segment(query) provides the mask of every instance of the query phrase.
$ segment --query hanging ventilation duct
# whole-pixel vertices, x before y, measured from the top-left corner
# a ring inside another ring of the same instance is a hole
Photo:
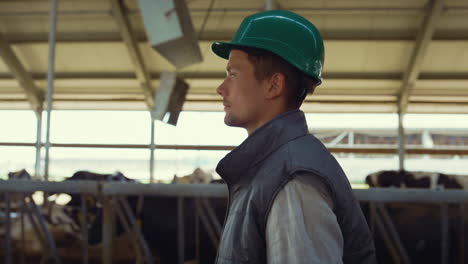
[[[175,126],[177,123],[179,115],[182,109],[189,86],[182,79],[178,78],[175,72],[162,72],[160,78],[160,84],[159,88],[155,94],[154,106],[152,112],[151,111],[152,118],[166,122]]]
[[[140,9],[149,43],[156,50],[165,58],[177,68],[185,67],[203,61],[197,38],[185,0],[139,0]]]

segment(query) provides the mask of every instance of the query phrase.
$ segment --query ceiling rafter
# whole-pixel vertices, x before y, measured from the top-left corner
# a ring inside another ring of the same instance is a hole
[[[403,14],[420,14],[424,12],[424,8],[417,6],[401,6],[399,7],[390,5],[386,6],[377,6],[374,4],[367,5],[335,7],[311,5],[305,6],[296,1],[296,3],[287,3],[286,9],[297,12],[303,12],[317,15],[336,14],[351,14],[355,15],[370,14],[380,14],[397,16]],[[48,0],[22,1],[0,1],[0,17],[5,16],[9,17],[14,16],[49,16]],[[107,15],[110,13],[108,1],[83,0],[79,1],[69,0],[63,0],[57,14],[63,16],[86,15],[90,16],[103,15]],[[261,11],[262,7],[259,2],[251,4],[243,7],[236,3],[229,1],[221,1],[223,2],[211,11],[214,12],[223,13],[227,11],[234,12],[251,13]],[[468,12],[468,7],[465,5],[457,5],[453,4],[446,9],[451,13],[463,14]],[[208,6],[201,4],[188,6],[191,13],[206,13]],[[128,14],[140,14],[139,7],[131,3],[128,9]],[[25,1],[28,4],[20,4]],[[130,3],[137,1],[128,1]],[[14,2],[20,2],[19,5]]]
[[[396,72],[343,72],[324,72],[323,74],[325,79],[330,80],[362,80],[367,81],[382,80],[401,81],[403,74]],[[96,72],[57,72],[55,75],[55,79],[131,79],[137,78],[134,72],[103,72],[94,71]],[[464,81],[468,81],[468,73],[462,72],[450,72],[446,73],[430,72],[425,72],[420,74],[418,80],[431,81],[449,81],[453,80]],[[225,72],[219,71],[182,71],[178,73],[178,77],[185,79],[225,79]],[[30,72],[29,75],[36,81],[44,81],[48,72]],[[159,79],[161,74],[155,71],[151,71],[149,73],[151,80]],[[10,74],[0,73],[0,81],[11,80]]]
[[[423,60],[434,33],[437,22],[441,15],[443,10],[445,0],[430,0],[428,3],[428,12],[423,21],[422,26],[416,38],[416,42],[408,65],[404,73],[402,85],[398,97],[398,113],[405,113],[408,107],[409,101],[409,97],[419,76],[421,69]]]
[[[3,60],[16,80],[18,81],[20,86],[22,87],[31,106],[34,111],[39,113],[42,109],[44,98],[44,94],[36,86],[31,76],[26,70],[15,54],[7,40],[0,33],[0,56]]]
[[[142,89],[145,98],[145,102],[149,110],[151,110],[154,104],[154,91],[151,84],[151,77],[149,72],[146,67],[142,57],[141,52],[138,46],[138,41],[137,41],[133,32],[129,21],[125,14],[125,8],[121,0],[112,0],[112,13],[114,18],[117,23],[123,40],[127,48],[130,58],[134,65],[135,69],[135,73],[138,80]]]
[[[321,33],[325,41],[414,41],[414,36],[413,32],[407,31],[395,30],[381,31],[374,34],[370,35],[368,31],[362,30],[328,30]],[[81,32],[57,32],[56,39],[57,43],[114,42],[122,42],[121,32],[100,31],[102,32],[91,32],[83,31]],[[10,45],[23,44],[39,44],[48,43],[48,37],[46,32],[31,33],[12,32],[5,33],[4,37],[9,40]],[[468,32],[462,30],[448,31],[439,31],[432,38],[433,41],[464,41],[468,40]],[[236,31],[227,30],[229,31],[205,31],[199,37],[199,41],[204,41],[209,42],[221,40],[230,40]],[[148,41],[145,33],[136,29],[132,32],[137,42],[142,43]]]

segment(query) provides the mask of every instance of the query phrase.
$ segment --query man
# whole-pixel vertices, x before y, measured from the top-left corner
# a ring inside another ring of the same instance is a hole
[[[216,42],[212,44],[213,53],[228,60],[226,71],[228,75],[216,91],[223,97],[225,116],[224,120],[227,125],[246,128],[249,136],[243,143],[219,162],[217,171],[227,184],[229,191],[229,206],[217,258],[217,264],[234,263],[376,263],[373,241],[363,215],[345,174],[335,159],[315,137],[309,134],[304,115],[299,109],[307,93],[312,93],[321,82],[321,75],[324,58],[323,42],[318,31],[309,21],[294,13],[286,11],[268,11],[246,17],[231,42]]]

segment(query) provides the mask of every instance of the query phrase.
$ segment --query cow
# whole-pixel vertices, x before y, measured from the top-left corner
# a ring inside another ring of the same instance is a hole
[[[124,197],[136,219],[144,238],[153,254],[161,264],[172,263],[178,263],[178,243],[177,239],[178,229],[177,219],[178,215],[178,197],[145,196],[142,201],[140,196],[132,195]],[[198,258],[199,263],[214,263],[217,249],[213,244],[212,238],[208,236],[204,225],[199,224],[198,233],[195,224],[197,204],[194,198],[184,198],[184,240],[185,262],[192,261]],[[100,246],[102,241],[102,224],[103,218],[102,203],[87,196],[86,200],[88,211],[95,216],[89,220],[88,241],[92,247]],[[174,177],[173,184],[179,184],[223,183],[218,180],[212,180],[212,175],[198,168],[192,174],[181,177]],[[226,212],[227,200],[223,198],[209,198],[207,204],[211,205],[218,223],[222,223]],[[93,180],[116,179],[89,172],[82,172],[76,173],[66,180]],[[73,207],[72,214],[73,219],[80,222],[80,208],[83,201],[79,195],[72,195],[72,199],[67,206]],[[120,219],[116,216],[115,227],[117,239],[123,240],[127,235]],[[121,181],[131,181],[122,175]],[[196,242],[197,237],[200,243]]]
[[[69,214],[75,222],[80,225],[83,220],[81,214],[81,206],[83,198],[86,202],[87,214],[87,223],[93,222],[98,212],[102,206],[100,202],[95,196],[87,195],[76,194],[70,193],[71,199],[66,205]],[[121,172],[117,171],[111,174],[103,174],[87,171],[77,171],[70,177],[63,181],[89,180],[88,181],[115,181],[132,182],[136,181],[127,177],[123,174]],[[53,193],[49,194],[52,195]]]
[[[72,256],[79,257],[82,235],[81,229],[83,220],[81,213],[81,203],[86,202],[87,212],[89,255],[91,262],[98,261],[102,253],[102,224],[103,214],[101,201],[96,197],[88,195],[84,196],[70,193],[71,198],[67,205],[62,206],[52,203],[53,210],[48,228],[53,234],[56,240],[60,257],[69,261]],[[177,222],[178,212],[178,197],[168,197],[148,196],[143,198],[136,195],[130,195],[125,198],[135,216],[144,238],[158,263],[176,263],[178,259],[178,243],[177,236],[179,227]],[[200,204],[193,198],[184,198],[184,243],[185,259],[187,263],[196,259],[201,263],[214,263],[217,249],[215,244],[219,238],[219,233],[214,237],[207,234],[205,224],[196,213],[200,208]],[[102,181],[115,180],[129,182],[135,182],[121,173],[107,174],[100,174],[87,171],[78,171],[65,181],[82,180],[89,180]],[[212,180],[212,175],[197,168],[192,174],[174,179],[174,184],[189,183],[224,183],[219,180]],[[116,216],[115,238],[113,243],[115,248],[131,249],[131,235],[125,232],[121,220]],[[205,204],[210,204],[218,225],[224,220],[227,202],[226,198],[209,198]],[[113,253],[113,261],[121,263],[132,263],[128,261],[136,258],[135,252],[131,250],[118,250]],[[40,253],[38,241],[34,240],[34,236],[27,235],[30,246],[33,250],[26,253]],[[64,244],[79,250],[74,250],[77,254],[65,254]],[[14,175],[22,175],[27,178],[26,172],[19,172]],[[27,224],[27,234],[31,231],[30,224]],[[15,230],[15,240],[19,234]],[[60,228],[64,229],[62,233],[58,232]],[[194,219],[199,219],[197,226]],[[14,223],[16,228],[19,223]],[[206,213],[206,209],[202,210]]]
[[[385,187],[408,188],[414,188],[437,189],[443,188],[448,189],[468,189],[468,177],[459,175],[450,175],[441,173],[417,171],[415,172],[386,170],[370,174],[366,178],[366,183],[371,187]]]
[[[206,172],[200,168],[196,168],[191,174],[181,177],[177,177],[177,175],[174,175],[174,177],[171,183],[180,184],[188,184],[186,183],[193,184],[207,184],[213,181],[213,175],[210,173]]]
[[[47,210],[48,217],[44,217],[46,226],[53,238],[58,248],[59,247],[65,247],[74,244],[78,244],[79,238],[79,234],[75,233],[76,227],[76,223],[66,214],[63,206],[54,204],[51,210]],[[17,248],[21,248],[24,255],[41,255],[44,249],[42,248],[41,243],[36,234],[29,217],[24,217],[24,245],[22,241],[21,224],[20,218],[15,218],[11,225],[11,237]],[[45,208],[40,206],[40,210],[43,216],[46,216]]]
[[[385,209],[389,215],[401,239],[402,244],[407,251],[410,259],[414,263],[439,263],[441,259],[441,208],[439,204],[407,203],[385,203]],[[366,182],[370,187],[393,188],[413,188],[438,190],[447,189],[467,189],[468,177],[459,175],[451,175],[435,172],[427,172],[419,171],[415,172],[405,171],[395,171],[387,170],[370,174],[366,178]],[[464,212],[463,219],[460,215],[460,209],[455,205],[448,205],[449,256],[448,263],[463,263],[459,241],[460,236],[465,240],[468,238],[466,232],[461,234],[461,226],[467,227],[467,212]],[[392,263],[392,259],[389,254],[382,235],[375,235],[375,241],[379,263]],[[364,207],[365,214],[369,216],[370,212],[368,207]]]
[[[47,233],[50,234],[56,247],[59,251],[74,245],[75,246],[79,245],[80,238],[76,231],[77,227],[75,221],[67,214],[64,206],[49,202],[47,207],[36,204],[31,193],[15,193],[10,195],[12,211],[25,213],[25,215],[17,214],[16,217],[11,218],[10,234],[13,247],[12,247],[14,255],[20,255],[29,258],[37,259],[43,255],[45,250],[34,226],[41,228],[39,224],[40,218],[43,222]],[[9,173],[7,178],[11,179],[32,180],[31,175],[25,169],[18,171]],[[40,231],[42,235],[41,236],[45,235],[44,231]]]

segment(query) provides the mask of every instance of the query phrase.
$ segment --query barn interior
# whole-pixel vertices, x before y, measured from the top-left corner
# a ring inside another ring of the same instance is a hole
[[[468,181],[468,0],[414,0],[410,1],[342,0],[85,0],[0,0],[0,209],[1,263],[214,263],[225,216],[227,191],[215,170],[218,161],[248,137],[244,130],[224,126],[222,98],[215,91],[225,77],[226,61],[213,54],[210,47],[213,41],[229,41],[245,16],[264,10],[290,10],[307,18],[319,29],[325,45],[324,81],[313,94],[307,96],[301,110],[305,112],[310,132],[322,141],[344,168],[374,236],[379,263],[466,263]]]

